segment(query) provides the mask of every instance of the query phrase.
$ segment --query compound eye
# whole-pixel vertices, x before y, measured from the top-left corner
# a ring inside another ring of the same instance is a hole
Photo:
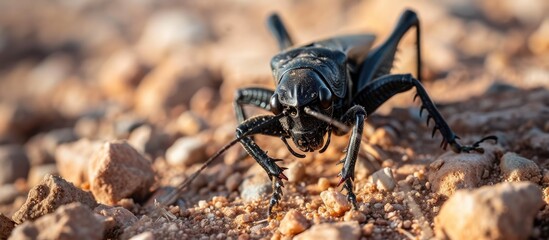
[[[276,115],[282,113],[283,109],[283,107],[279,100],[278,95],[279,94],[273,94],[270,100],[271,111]]]
[[[332,106],[333,96],[331,92],[328,88],[322,87],[319,91],[319,95],[320,105],[323,109],[327,109],[331,107]]]

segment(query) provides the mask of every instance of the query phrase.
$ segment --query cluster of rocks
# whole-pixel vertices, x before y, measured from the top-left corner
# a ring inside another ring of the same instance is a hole
[[[533,227],[534,220],[539,217],[540,211],[548,202],[543,197],[549,186],[547,181],[548,171],[540,169],[535,162],[511,152],[502,154],[502,148],[484,145],[485,152],[481,154],[476,153],[464,154],[447,153],[431,164],[427,176],[417,175],[397,183],[390,168],[382,169],[372,174],[369,185],[378,192],[392,193],[396,198],[407,199],[399,195],[415,196],[419,192],[415,190],[421,185],[423,190],[430,193],[427,198],[417,195],[421,200],[433,199],[430,195],[437,194],[450,198],[441,205],[433,206],[435,232],[424,236],[445,239],[495,239],[504,238],[523,239],[540,236],[541,229]],[[405,199],[402,204],[389,202],[385,203],[376,201],[367,208],[362,205],[359,211],[352,210],[344,194],[331,188],[319,193],[328,216],[346,221],[342,223],[318,223],[315,217],[295,209],[289,210],[280,221],[277,236],[294,236],[298,239],[316,239],[330,236],[336,239],[359,239],[362,235],[378,238],[383,231],[378,226],[385,224],[392,226],[400,211],[412,213],[415,204]],[[421,222],[405,220],[395,227],[404,230],[400,233],[406,234],[406,229],[417,229]],[[372,219],[378,211],[385,212],[385,218]],[[383,197],[391,198],[390,194]]]
[[[129,199],[130,202],[143,200],[150,194],[155,180],[155,175],[152,170],[151,163],[127,143],[123,141],[111,141],[104,144],[93,153],[82,149],[81,142],[73,143],[73,147],[61,148],[65,153],[61,153],[64,157],[73,156],[76,161],[68,163],[74,166],[68,174],[68,178],[72,178],[77,182],[82,183],[84,175],[89,178],[85,180],[90,191],[84,190],[65,180],[61,176],[46,174],[41,181],[30,189],[27,199],[18,211],[14,213],[12,219],[17,225],[11,236],[15,239],[23,238],[70,239],[78,238],[91,239],[101,239],[105,237],[117,237],[123,229],[137,220],[133,213],[121,207],[110,207],[115,204],[123,204],[122,200]]]
[[[449,198],[444,204],[439,214],[435,220],[435,229],[439,238],[450,239],[497,239],[502,238],[525,239],[531,236],[539,236],[539,229],[533,231],[533,223],[540,210],[546,203],[543,199],[542,189],[546,189],[549,184],[543,177],[543,170],[533,161],[511,152],[502,154],[502,149],[483,145],[485,152],[481,154],[462,154],[446,153],[430,165],[429,179],[434,191]]]

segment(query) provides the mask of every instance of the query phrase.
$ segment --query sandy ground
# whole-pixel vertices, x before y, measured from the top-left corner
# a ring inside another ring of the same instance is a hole
[[[210,156],[233,138],[236,125],[232,102],[235,89],[248,86],[274,87],[269,62],[278,47],[265,28],[264,20],[273,10],[278,12],[299,44],[336,35],[367,32],[377,35],[376,45],[384,40],[405,8],[416,9],[421,20],[424,86],[463,145],[470,144],[485,136],[497,135],[498,145],[487,142],[484,156],[493,155],[481,177],[474,186],[456,187],[473,189],[511,181],[501,168],[502,154],[513,152],[535,163],[540,179],[529,178],[541,191],[545,200],[533,216],[517,216],[534,221],[526,236],[535,239],[549,239],[549,122],[549,3],[533,0],[518,5],[513,1],[476,1],[407,2],[365,1],[282,1],[274,7],[266,2],[222,1],[218,3],[101,1],[35,3],[30,1],[6,2],[0,13],[0,145],[21,147],[24,157],[1,157],[4,164],[20,160],[28,163],[0,173],[13,178],[1,182],[0,213],[11,218],[27,199],[27,194],[46,174],[58,174],[81,189],[91,191],[99,203],[109,206],[121,206],[130,211],[129,224],[100,222],[113,231],[103,237],[127,239],[137,235],[159,239],[288,239],[301,232],[304,239],[316,238],[306,232],[323,223],[329,223],[324,229],[334,229],[337,238],[395,239],[426,239],[435,237],[435,219],[450,196],[438,187],[444,180],[434,179],[433,165],[446,151],[439,148],[440,133],[431,138],[431,129],[419,115],[419,103],[412,101],[415,91],[395,96],[367,119],[356,169],[355,190],[359,204],[359,211],[335,211],[321,196],[323,192],[339,191],[337,175],[350,135],[334,137],[326,153],[309,153],[303,160],[292,156],[279,138],[260,136],[255,138],[259,146],[288,169],[290,181],[285,181],[284,194],[271,219],[266,218],[271,184],[263,170],[237,145],[232,147],[198,177],[174,204],[165,207],[155,206],[154,200],[185,180]],[[139,198],[129,193],[112,202],[96,192],[95,172],[85,164],[102,159],[98,145],[115,140],[127,140],[151,170],[154,181]],[[393,73],[415,73],[415,38],[409,33],[400,45]],[[383,190],[371,179],[372,173],[387,167],[396,185],[395,189]],[[346,231],[334,223],[351,222],[349,235],[343,235]],[[299,221],[284,218],[289,211],[296,209]],[[255,114],[269,114],[263,111],[245,108]],[[79,148],[71,144],[90,139]],[[288,230],[289,226],[303,226],[302,230]],[[96,208],[95,213],[109,217]],[[178,146],[181,139],[188,142]]]

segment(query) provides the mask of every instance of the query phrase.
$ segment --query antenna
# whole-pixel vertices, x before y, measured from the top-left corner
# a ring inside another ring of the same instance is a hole
[[[329,116],[323,114],[319,112],[315,111],[308,107],[305,107],[304,110],[306,113],[318,119],[326,122],[331,125],[336,127],[342,131],[345,132],[349,132],[350,130],[350,128],[343,123]]]
[[[241,140],[251,135],[259,128],[275,121],[279,120],[279,119],[285,115],[282,113],[277,115],[273,118],[266,121],[255,127],[250,129],[243,134],[239,137],[232,140],[232,141],[225,145],[220,149],[213,155],[205,161],[201,167],[192,174],[184,181],[177,186],[175,191],[173,191],[166,195],[159,198],[158,203],[163,206],[166,206],[174,203],[188,186],[194,181],[196,177],[224,152],[231,147],[237,143]]]

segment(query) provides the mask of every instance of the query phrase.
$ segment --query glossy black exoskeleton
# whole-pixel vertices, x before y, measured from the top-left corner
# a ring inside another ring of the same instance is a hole
[[[477,145],[487,139],[497,140],[491,135],[469,146],[462,146],[456,141],[457,137],[441,115],[420,82],[421,76],[420,25],[416,13],[407,9],[402,15],[391,35],[380,46],[371,49],[375,36],[371,34],[342,36],[295,47],[291,38],[279,17],[275,14],[268,18],[268,26],[278,43],[281,52],[272,58],[271,65],[276,87],[275,91],[262,88],[246,88],[237,90],[234,103],[236,116],[240,124],[236,131],[237,138],[223,148],[206,162],[203,167],[180,186],[179,193],[215,158],[235,143],[240,142],[244,148],[265,170],[272,180],[273,191],[268,210],[269,216],[282,195],[283,180],[288,178],[283,174],[284,169],[275,164],[280,159],[273,159],[254,142],[252,135],[259,134],[279,137],[294,156],[301,158],[306,156],[292,149],[287,140],[291,139],[297,148],[303,152],[324,151],[329,146],[331,134],[342,135],[352,131],[340,175],[340,182],[347,191],[347,198],[356,210],[357,202],[353,189],[354,169],[358,154],[364,122],[367,115],[374,113],[376,109],[394,95],[416,88],[417,93],[414,100],[419,97],[422,103],[420,113],[427,111],[427,125],[431,119],[434,123],[433,134],[438,130],[443,138],[441,147],[445,149],[449,145],[454,152],[484,151]],[[417,79],[410,74],[390,74],[397,46],[404,35],[412,28],[416,28]],[[244,105],[258,106],[275,114],[253,117],[248,119],[243,109]],[[175,194],[168,197],[165,202],[175,201]]]

